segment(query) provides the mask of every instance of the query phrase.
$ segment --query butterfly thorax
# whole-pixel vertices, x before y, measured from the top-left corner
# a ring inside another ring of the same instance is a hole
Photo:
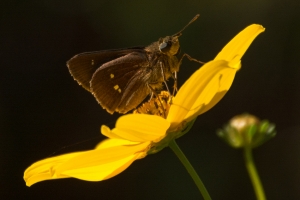
[[[152,71],[151,76],[148,83],[155,87],[156,88],[160,88],[161,83],[165,80],[168,80],[172,75],[172,73],[180,71],[179,70],[179,62],[178,55],[180,51],[180,47],[178,39],[178,37],[176,37],[168,36],[164,38],[160,38],[159,41],[153,43],[145,48],[145,52],[146,51],[149,64],[148,66],[150,71]]]

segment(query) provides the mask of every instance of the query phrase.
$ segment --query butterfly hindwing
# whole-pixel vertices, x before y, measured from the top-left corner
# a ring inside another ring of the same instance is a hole
[[[91,91],[100,104],[110,113],[116,111],[121,113],[125,113],[134,108],[138,106],[138,104],[142,102],[150,92],[150,91],[147,85],[147,81],[151,75],[151,71],[147,58],[146,53],[141,51],[135,51],[106,63],[96,70],[92,77],[90,84]]]
[[[143,70],[140,70],[134,75],[128,83],[125,90],[120,103],[116,111],[122,113],[126,113],[131,110],[137,107],[146,97],[151,91],[147,84],[148,81],[151,75],[152,74],[148,72]]]
[[[136,51],[144,51],[142,47],[133,47],[131,48],[120,49],[112,50],[108,50],[92,52],[83,53],[76,55],[67,62],[67,65],[71,74],[78,83],[83,86],[86,90],[90,91],[90,82],[95,71],[104,64],[108,62]]]

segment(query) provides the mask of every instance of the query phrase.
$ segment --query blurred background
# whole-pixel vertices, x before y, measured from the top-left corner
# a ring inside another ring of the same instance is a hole
[[[164,36],[176,33],[192,19],[197,13],[201,14],[200,18],[185,31],[180,39],[182,51],[201,61],[208,61],[214,58],[224,45],[240,31],[252,23],[262,24],[266,29],[252,44],[242,60],[242,69],[238,72],[231,89],[223,99],[213,109],[199,117],[191,131],[177,141],[180,146],[201,177],[213,199],[256,199],[245,168],[241,150],[231,148],[216,136],[216,129],[221,127],[234,115],[248,112],[262,119],[267,119],[276,124],[278,134],[274,139],[254,150],[254,157],[268,199],[300,199],[300,80],[299,54],[300,40],[300,5],[298,1],[268,0],[241,1],[237,0],[202,0],[118,1],[72,0],[33,1],[2,0],[0,20],[0,154],[0,199],[165,199],[202,199],[192,180],[175,155],[167,148],[159,153],[134,162],[126,171],[111,179],[101,182],[88,182],[75,179],[67,179],[41,182],[29,188],[24,185],[23,174],[24,170],[35,161],[51,156],[74,151],[92,149],[102,138],[98,128],[103,124],[113,127],[119,114],[110,115],[99,106],[94,97],[78,85],[69,74],[66,63],[73,55],[83,52],[120,48],[142,45],[146,46]],[[194,72],[199,68],[198,64],[185,59],[179,71],[179,86]]]

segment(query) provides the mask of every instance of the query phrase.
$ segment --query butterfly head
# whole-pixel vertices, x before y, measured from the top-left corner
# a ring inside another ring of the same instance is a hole
[[[179,39],[179,36],[168,36],[164,38],[161,38],[159,41],[159,50],[164,54],[168,55],[173,56],[179,53],[180,49]]]

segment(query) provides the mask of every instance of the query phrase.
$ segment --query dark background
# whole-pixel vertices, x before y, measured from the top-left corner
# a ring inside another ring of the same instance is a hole
[[[148,45],[161,37],[174,34],[199,12],[201,17],[184,32],[180,40],[183,51],[200,60],[207,61],[212,60],[225,44],[242,29],[253,23],[260,23],[267,29],[253,43],[243,58],[243,67],[237,74],[232,87],[222,101],[211,110],[198,118],[192,130],[182,138],[178,139],[178,143],[196,169],[205,184],[213,199],[255,199],[254,193],[244,166],[242,152],[229,147],[216,136],[215,131],[236,114],[248,112],[276,123],[278,134],[273,140],[254,150],[254,156],[268,199],[300,199],[300,102],[300,71],[299,67],[300,27],[299,1],[267,0],[242,1],[238,0],[208,0],[198,1],[194,0],[128,1],[97,1],[93,0],[71,1],[60,1],[30,0],[24,1],[2,0],[0,7],[0,64],[1,68],[0,91],[0,199],[174,199],[201,199],[195,185],[177,158],[168,148],[159,153],[137,161],[124,172],[114,178],[101,182],[89,182],[72,179],[67,179],[41,182],[28,188],[22,178],[24,170],[34,162],[52,155],[81,150],[92,149],[102,138],[98,128],[103,124],[113,127],[118,114],[110,115],[99,106],[93,97],[75,82],[67,70],[66,61],[76,54],[82,52],[144,45]],[[199,66],[195,63],[184,60],[179,73],[179,85],[183,83]]]

